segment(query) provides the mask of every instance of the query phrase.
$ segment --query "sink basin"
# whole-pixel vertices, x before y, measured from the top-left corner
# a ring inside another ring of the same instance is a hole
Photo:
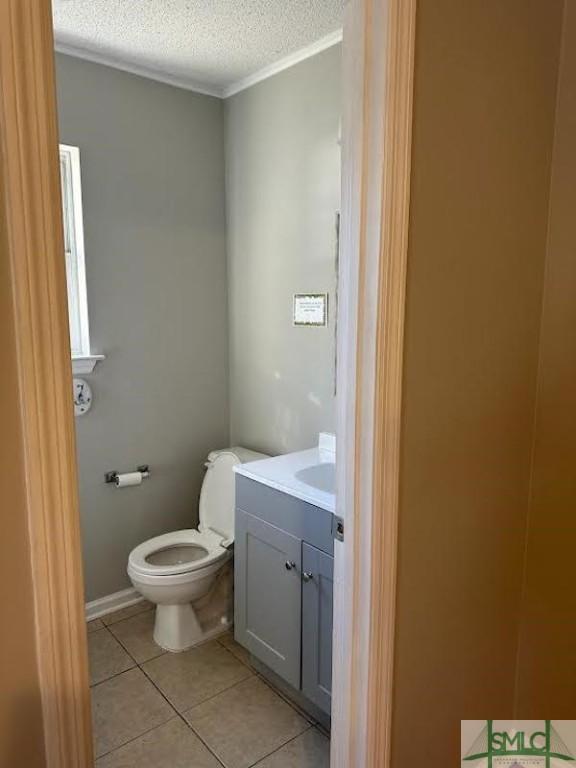
[[[335,513],[336,499],[335,491],[336,479],[335,463],[336,459],[334,440],[328,441],[329,435],[323,435],[318,447],[291,453],[240,464],[234,468],[235,473],[242,476],[299,499],[311,505],[327,511],[331,513]]]
[[[335,464],[331,462],[325,462],[298,470],[294,476],[300,481],[318,490],[329,493],[335,493]]]

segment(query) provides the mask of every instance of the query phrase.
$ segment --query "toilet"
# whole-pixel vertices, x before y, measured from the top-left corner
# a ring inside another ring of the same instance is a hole
[[[144,597],[157,606],[154,633],[154,642],[167,651],[180,652],[223,632],[232,622],[233,587],[232,552],[234,539],[235,489],[234,466],[268,457],[262,454],[239,447],[210,452],[205,464],[206,470],[200,495],[198,528],[175,531],[152,538],[135,547],[129,555],[127,570],[134,588]]]

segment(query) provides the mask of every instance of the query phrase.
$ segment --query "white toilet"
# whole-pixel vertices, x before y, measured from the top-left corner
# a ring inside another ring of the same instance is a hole
[[[183,651],[221,632],[232,623],[232,572],[231,561],[234,536],[235,488],[234,465],[265,458],[263,454],[237,447],[210,453],[206,465],[207,469],[200,495],[198,529],[187,529],[164,534],[146,541],[133,549],[129,556],[127,571],[134,587],[147,599],[157,605],[154,634],[154,641],[164,649],[174,652]]]

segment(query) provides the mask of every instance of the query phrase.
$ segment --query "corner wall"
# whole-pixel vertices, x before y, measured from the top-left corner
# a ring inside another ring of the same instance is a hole
[[[226,100],[226,146],[228,265],[230,315],[230,385],[232,442],[273,454],[305,449],[317,444],[318,431],[333,431],[335,418],[334,376],[335,368],[336,213],[340,208],[340,148],[338,144],[341,91],[341,48],[340,44],[310,58]],[[323,329],[292,326],[292,297],[294,293],[329,293],[329,325]]]
[[[412,192],[408,266],[402,435],[397,623],[392,768],[426,764],[435,767],[459,764],[460,720],[489,716],[512,717],[533,428],[562,6],[561,0],[508,1],[419,0],[417,21]]]
[[[57,55],[57,84],[61,142],[80,146],[83,194],[88,300],[93,350],[107,355],[88,378],[95,394],[91,412],[76,419],[84,558],[88,601],[131,586],[125,570],[131,548],[157,534],[195,525],[204,461],[210,450],[228,445],[228,349],[225,226],[223,107],[221,100],[196,94],[78,59]],[[144,462],[151,466],[151,478],[138,487],[119,490],[103,482],[108,470],[131,471]]]

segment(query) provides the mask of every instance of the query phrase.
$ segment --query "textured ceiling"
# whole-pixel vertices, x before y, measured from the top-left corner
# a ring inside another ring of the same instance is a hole
[[[57,47],[62,50],[145,71],[219,94],[261,70],[335,32],[341,27],[344,0],[53,0],[54,25]]]

